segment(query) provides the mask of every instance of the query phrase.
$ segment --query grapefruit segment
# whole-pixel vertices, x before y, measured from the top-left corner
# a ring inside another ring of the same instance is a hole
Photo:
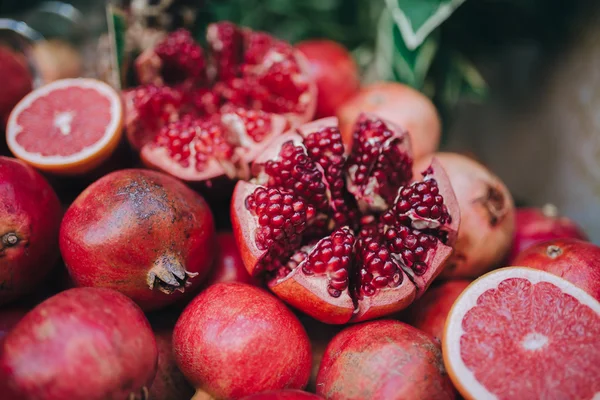
[[[6,132],[8,146],[16,157],[42,170],[63,174],[75,174],[88,172],[110,156],[119,143],[122,131],[123,109],[119,94],[106,83],[93,79],[79,78],[59,80],[36,89],[22,99],[12,111],[8,121]]]
[[[600,303],[588,294],[566,280],[546,272],[522,267],[508,267],[491,272],[476,280],[460,295],[449,313],[442,340],[445,365],[455,385],[466,399],[600,399]]]

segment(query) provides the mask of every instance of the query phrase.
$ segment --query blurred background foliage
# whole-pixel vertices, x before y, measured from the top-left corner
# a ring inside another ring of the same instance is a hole
[[[365,81],[394,80],[409,84],[433,98],[446,120],[459,100],[480,101],[485,99],[489,92],[484,73],[480,71],[476,61],[500,51],[505,44],[534,40],[549,48],[558,47],[571,18],[564,18],[583,5],[585,1],[543,0],[144,0],[151,4],[174,1],[198,9],[195,27],[199,37],[209,22],[220,20],[230,20],[239,24],[270,32],[292,43],[309,38],[327,38],[340,42],[350,49],[363,71]],[[40,2],[35,0],[0,0],[0,14],[16,14]],[[73,0],[72,4],[83,9],[90,5],[90,0]],[[425,27],[420,38],[415,38],[409,31],[419,31],[419,27]]]

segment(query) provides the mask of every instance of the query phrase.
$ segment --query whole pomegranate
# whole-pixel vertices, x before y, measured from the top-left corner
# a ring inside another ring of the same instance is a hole
[[[7,46],[0,44],[0,74],[3,78],[2,83],[2,92],[0,96],[0,131],[4,130],[9,115],[15,105],[27,94],[33,89],[33,78],[26,59],[24,55],[16,52]]]
[[[306,386],[310,375],[311,361],[310,344],[306,333],[297,318],[277,299],[261,289],[250,285],[230,282],[215,284],[198,295],[186,308],[178,320],[173,333],[173,347],[176,360],[181,370],[198,391],[195,398],[211,398],[227,399],[238,398],[265,391],[283,389],[300,389]]]
[[[163,328],[155,331],[156,342],[158,350],[158,363],[156,376],[149,390],[148,400],[178,400],[189,399],[194,395],[194,390],[185,378],[177,366],[173,353],[172,340],[172,330]]]
[[[310,68],[310,73],[316,83],[318,91],[316,113],[316,118],[335,116],[337,109],[347,100],[359,90],[360,84],[360,77],[357,65],[348,50],[338,43],[330,40],[319,39],[321,40],[309,40],[298,43],[295,47],[302,52],[308,61]]]
[[[573,221],[565,217],[560,216],[556,207],[549,203],[541,208],[517,208],[515,215],[515,231],[512,246],[506,265],[514,265],[515,258],[524,250],[535,244],[555,239],[570,238],[584,240],[588,240],[587,236],[583,230]]]
[[[0,359],[0,382],[3,398],[16,399],[65,400],[145,399],[156,371],[157,351],[155,339],[149,324],[141,310],[127,297],[113,290],[98,288],[75,288],[60,293],[43,302],[23,317],[4,339]]]
[[[212,271],[205,284],[206,287],[216,283],[223,282],[238,282],[258,285],[259,283],[255,278],[251,277],[245,268],[242,258],[234,237],[231,232],[219,232],[217,235],[217,242],[218,248],[216,257]]]
[[[484,166],[476,161],[466,156],[454,153],[436,153],[434,156],[446,170],[452,187],[455,191],[460,209],[461,221],[454,253],[442,275],[447,278],[475,278],[495,267],[499,266],[508,254],[513,239],[515,210],[512,196],[502,181]],[[415,172],[431,163],[432,156],[427,156],[416,163]]]
[[[271,138],[282,133],[288,124],[296,125],[311,120],[314,116],[317,92],[304,57],[290,45],[265,33],[239,27],[229,22],[210,24],[206,34],[207,54],[194,40],[190,32],[182,29],[172,33],[154,47],[147,50],[136,60],[137,77],[142,85],[126,91],[124,97],[126,112],[126,130],[129,141],[134,148],[141,151],[142,160],[149,166],[165,171],[183,180],[212,182],[216,177],[247,178],[249,163]]]
[[[439,285],[429,289],[422,298],[415,302],[408,308],[404,321],[441,341],[442,339],[447,315],[455,301],[462,292],[471,282],[467,280],[444,281]]]
[[[155,171],[130,169],[117,171],[105,176],[91,185],[74,201],[65,214],[60,231],[60,248],[64,261],[75,284],[79,286],[108,287],[119,291],[134,299],[144,310],[156,309],[181,299],[185,292],[192,292],[197,289],[209,272],[215,255],[215,229],[212,214],[202,197],[174,178]]]
[[[576,239],[566,238],[564,239],[556,239],[536,244],[521,252],[513,261],[511,265],[529,267],[545,271],[554,274],[567,280],[579,287],[600,301],[600,247],[588,242]]]
[[[337,116],[340,121],[340,127],[346,144],[351,145],[353,138],[353,126],[362,112],[369,112],[394,123],[407,130],[412,142],[414,158],[418,159],[426,155],[434,153],[438,149],[441,135],[441,122],[437,111],[431,100],[418,91],[406,85],[392,82],[381,82],[362,87],[360,91],[340,106],[337,110]]]
[[[397,321],[381,320],[357,325],[344,330],[333,339],[327,348],[317,378],[317,394],[331,400],[355,400],[454,399],[455,393],[444,367],[440,346],[432,337],[415,328]]]
[[[246,267],[252,276],[262,276],[275,294],[291,305],[320,321],[333,324],[342,324],[375,318],[401,310],[422,294],[443,268],[452,250],[460,220],[455,194],[441,165],[435,160],[413,177],[412,170],[413,163],[409,138],[404,131],[392,123],[370,114],[362,114],[354,129],[354,145],[346,155],[336,117],[326,118],[304,125],[273,140],[266,151],[257,157],[252,167],[253,178],[248,182],[239,182],[234,191],[231,214],[233,229]]]
[[[243,398],[243,400],[318,400],[323,398],[314,394],[298,390],[280,390],[278,391],[273,391],[256,394],[249,396]]]
[[[0,305],[29,293],[41,282],[45,280],[58,259],[58,235],[62,214],[62,209],[56,194],[47,181],[31,167],[16,159],[0,156]]]

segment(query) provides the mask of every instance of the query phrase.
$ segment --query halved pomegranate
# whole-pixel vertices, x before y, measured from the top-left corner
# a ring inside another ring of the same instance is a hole
[[[231,213],[233,229],[246,267],[253,276],[262,276],[275,294],[291,305],[322,322],[336,324],[368,320],[401,310],[422,294],[443,268],[455,242],[460,219],[456,198],[444,170],[435,159],[420,177],[413,177],[410,143],[404,130],[371,114],[362,114],[355,126],[354,145],[350,152],[345,152],[336,117],[327,118],[309,123],[276,138],[252,164],[250,181],[237,183],[233,196]]]
[[[284,132],[289,125],[296,126],[313,119],[316,105],[316,86],[310,75],[305,57],[290,45],[265,33],[239,27],[229,22],[218,22],[207,28],[207,50],[203,50],[187,30],[179,30],[172,33],[154,47],[139,55],[135,65],[140,86],[124,92],[127,135],[132,146],[139,151],[146,165],[167,172],[186,181],[206,181],[223,176],[248,179],[248,165],[264,148],[270,139]]]

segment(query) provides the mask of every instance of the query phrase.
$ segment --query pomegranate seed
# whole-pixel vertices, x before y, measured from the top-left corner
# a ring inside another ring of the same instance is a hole
[[[154,51],[160,58],[162,62],[162,76],[167,84],[175,84],[189,80],[195,85],[204,83],[205,79],[205,62],[203,50],[194,40],[188,30],[180,29],[170,34],[160,43],[155,47]]]
[[[210,25],[207,30],[207,41],[210,47],[212,56],[214,58],[217,69],[217,75],[219,80],[223,81],[238,77],[241,73],[240,66],[242,62],[244,49],[243,48],[243,36],[241,31],[237,26],[230,22],[218,22]]]

